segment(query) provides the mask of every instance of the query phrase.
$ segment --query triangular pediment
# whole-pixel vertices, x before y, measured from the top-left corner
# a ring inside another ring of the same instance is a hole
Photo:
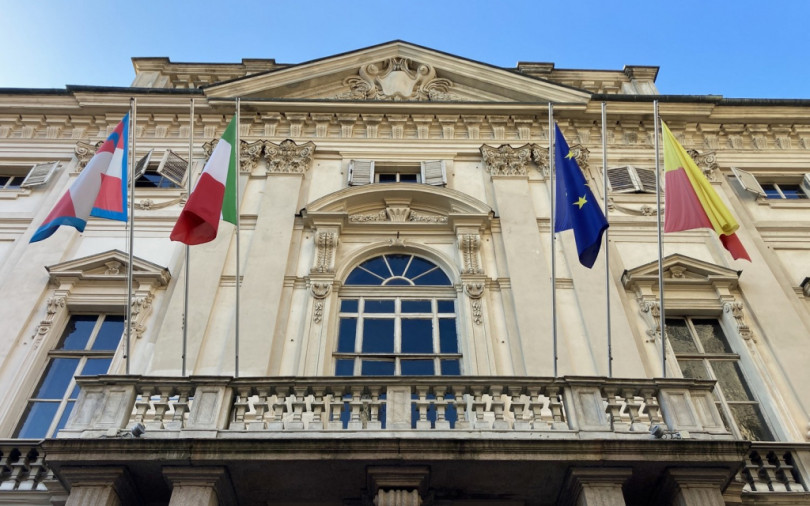
[[[554,83],[402,41],[393,41],[388,43],[269,71],[205,87],[206,95],[212,98],[227,98],[234,97],[264,99],[349,101],[451,102],[540,103],[547,102],[585,104],[590,100],[590,92]]]
[[[673,254],[664,258],[662,262],[663,277],[665,284],[715,284],[719,282],[731,286],[736,286],[740,272],[732,269],[679,254]],[[625,271],[622,276],[622,281],[625,288],[631,288],[641,283],[657,283],[658,279],[658,260]]]
[[[126,281],[127,277],[128,255],[120,250],[111,250],[45,267],[49,273],[51,282],[58,285],[67,280],[120,281]],[[140,284],[148,282],[162,286],[167,285],[171,277],[168,269],[137,257],[133,257],[133,279]]]

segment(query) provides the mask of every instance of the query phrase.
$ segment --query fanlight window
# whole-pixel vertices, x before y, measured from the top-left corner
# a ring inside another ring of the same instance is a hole
[[[365,375],[460,375],[460,354],[456,323],[456,293],[448,276],[432,262],[412,255],[388,254],[365,261],[350,273],[341,292],[337,347],[335,354],[335,374],[339,376]]]

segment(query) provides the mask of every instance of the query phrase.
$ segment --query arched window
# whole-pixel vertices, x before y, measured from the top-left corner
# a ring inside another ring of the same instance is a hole
[[[335,353],[335,374],[339,376],[366,375],[460,375],[460,355],[456,323],[456,292],[448,275],[432,262],[410,254],[386,254],[364,261],[348,275],[341,291],[337,349]]]

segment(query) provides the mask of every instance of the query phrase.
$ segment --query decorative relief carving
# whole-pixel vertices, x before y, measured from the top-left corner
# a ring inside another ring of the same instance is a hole
[[[471,302],[471,307],[473,319],[474,324],[481,325],[483,321],[482,318],[482,308],[481,301],[477,299],[473,299]]]
[[[388,216],[385,209],[374,213],[364,213],[351,215],[350,214],[348,218],[349,222],[367,222],[388,221]]]
[[[448,222],[448,218],[446,216],[436,215],[421,213],[411,210],[411,212],[408,221],[413,222],[433,223],[440,224],[445,224]]]
[[[480,237],[478,234],[463,234],[458,237],[460,251],[462,255],[463,265],[462,274],[480,274],[484,272],[479,263]]]
[[[324,299],[328,295],[331,290],[332,283],[314,282],[311,285],[311,289],[313,296],[317,299]]]
[[[647,342],[653,342],[656,338],[660,336],[660,306],[657,300],[656,301],[644,300],[639,300],[640,309],[647,322],[650,327],[646,332],[648,338]]]
[[[646,204],[630,206],[616,203],[614,198],[610,197],[608,200],[608,208],[611,210],[615,210],[631,216],[657,216],[657,211],[656,207]],[[662,205],[662,213],[664,209]]]
[[[74,149],[74,153],[78,161],[76,168],[76,172],[80,172],[87,164],[94,155],[97,150],[103,143],[103,141],[99,141],[94,144],[92,144],[82,141],[78,141]]]
[[[531,150],[532,158],[539,169],[544,176],[548,177],[550,168],[549,159],[549,152],[547,147],[543,148],[540,144],[531,144]]]
[[[333,232],[318,232],[316,238],[317,251],[316,264],[311,272],[324,273],[330,273],[334,272],[333,262],[337,243],[337,233]]]
[[[377,222],[403,222],[422,223],[445,224],[449,221],[446,216],[424,213],[415,211],[407,207],[394,207],[390,206],[380,211],[368,213],[361,213],[349,215],[348,221],[354,223]]]
[[[315,323],[319,323],[322,321],[324,304],[320,301],[315,301],[313,309],[313,320]]]
[[[431,65],[413,62],[409,59],[392,57],[384,61],[361,66],[357,76],[352,76],[345,79],[343,84],[351,89],[348,92],[338,95],[337,99],[370,100],[413,101],[446,101],[459,99],[447,91],[454,85],[450,80],[437,77],[436,69]]]
[[[527,164],[531,158],[531,148],[529,144],[516,148],[512,148],[508,143],[496,148],[486,145],[482,145],[480,149],[484,161],[492,176],[504,176],[527,175]]]
[[[315,144],[311,141],[301,145],[297,145],[293,140],[287,139],[278,144],[268,141],[264,141],[264,156],[267,163],[267,173],[305,173],[310,167],[315,150]]]
[[[252,143],[248,143],[245,141],[240,141],[240,172],[249,172],[257,166],[261,156],[264,145],[264,141],[256,141]]]
[[[756,343],[756,339],[753,339],[753,333],[748,325],[744,322],[743,315],[743,304],[740,302],[726,302],[724,305],[724,311],[731,314],[736,323],[738,331],[743,338],[747,340],[752,340]]]
[[[115,261],[104,262],[107,267],[104,274],[107,275],[119,275],[120,271],[123,266],[121,262]]]
[[[479,325],[483,324],[483,314],[481,300],[480,300],[483,294],[485,284],[480,282],[476,282],[474,283],[465,283],[464,286],[465,293],[471,298],[471,312],[474,324]]]
[[[386,208],[386,212],[390,221],[393,222],[406,222],[411,212],[410,208],[406,206],[390,206]]]
[[[45,335],[51,330],[55,316],[58,312],[66,307],[66,297],[61,295],[56,295],[49,298],[46,302],[46,316],[40,323],[35,333],[32,337],[33,343],[33,348],[37,349],[41,343]]]
[[[156,202],[152,199],[143,199],[134,203],[135,208],[137,209],[149,211],[167,208],[177,204],[184,203],[187,198],[187,193],[184,192],[178,197],[160,202]]]
[[[686,149],[687,153],[695,162],[702,171],[709,181],[716,181],[715,173],[718,168],[716,161],[716,155],[714,151],[710,151],[702,154],[698,151],[694,149]]]
[[[132,324],[131,331],[137,339],[141,338],[146,329],[145,322],[152,307],[153,296],[150,292],[148,295],[133,298],[132,302],[131,315]]]

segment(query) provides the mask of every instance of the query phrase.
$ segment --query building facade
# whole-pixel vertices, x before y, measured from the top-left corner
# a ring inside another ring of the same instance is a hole
[[[135,81],[127,88],[71,86],[63,90],[0,89],[0,504],[143,505],[640,505],[807,504],[810,500],[810,397],[801,385],[810,383],[806,356],[810,346],[810,100],[727,99],[719,96],[659,95],[654,82],[658,67],[628,66],[621,70],[569,70],[534,61],[504,69],[398,40],[301,64],[247,59],[238,64],[175,63],[165,58],[135,58]],[[654,99],[662,116],[741,224],[738,234],[752,261],[734,261],[709,229],[665,234],[663,248],[666,346],[662,348],[658,266]],[[133,128],[136,165],[132,293],[128,298],[129,231],[122,222],[92,219],[83,233],[64,226],[46,241],[28,243],[35,230],[129,108],[133,97],[137,105]],[[239,98],[239,229],[222,222],[215,241],[189,248],[168,239],[193,182],[235,111]],[[609,223],[609,234],[592,270],[580,265],[572,232],[551,235],[550,107]],[[606,147],[602,143],[602,104],[606,104]]]

